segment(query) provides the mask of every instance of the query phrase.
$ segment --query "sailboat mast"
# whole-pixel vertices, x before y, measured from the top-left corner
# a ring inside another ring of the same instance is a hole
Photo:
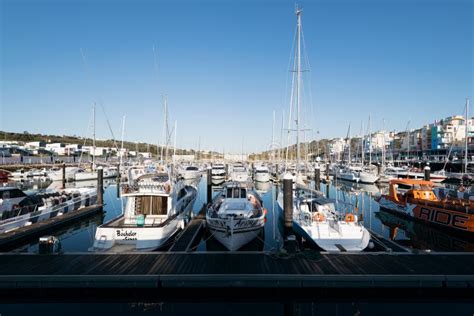
[[[467,173],[468,163],[468,129],[469,111],[469,98],[466,98],[465,117],[466,122],[465,133],[465,150],[464,172]]]
[[[125,125],[126,117],[124,114],[123,118],[122,125],[121,145],[120,156],[119,166],[121,167],[123,163],[123,155],[124,141],[124,137]]]
[[[300,129],[299,125],[300,121],[301,94],[301,16],[302,10],[296,7],[297,23],[297,52],[296,56],[297,68],[297,78],[296,82],[297,88],[297,99],[296,97],[297,104],[297,117],[296,121],[297,133],[296,137],[297,143],[297,172],[298,170],[301,157],[300,148],[299,138],[300,134]]]
[[[92,162],[92,166],[93,172],[95,169],[95,161],[96,143],[96,116],[96,104],[94,101],[93,112],[93,149]]]
[[[271,146],[272,154],[272,163],[274,162],[275,156],[275,148],[274,150],[275,141],[274,136],[275,138],[275,109],[273,112],[273,116],[272,133],[272,142]]]
[[[369,114],[368,126],[369,138],[369,167],[371,167],[372,163],[372,141],[371,124],[371,118]]]

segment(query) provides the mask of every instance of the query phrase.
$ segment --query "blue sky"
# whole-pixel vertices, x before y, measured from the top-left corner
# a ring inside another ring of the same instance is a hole
[[[201,148],[240,153],[243,140],[245,152],[266,149],[271,141],[273,109],[277,114],[277,141],[280,135],[282,110],[289,111],[289,63],[296,22],[293,1],[139,1],[20,1],[1,0],[1,85],[0,130],[90,136],[91,107],[94,101],[102,104],[97,111],[97,138],[111,138],[104,111],[116,136],[120,137],[122,115],[127,115],[126,140],[161,143],[163,113],[162,95],[166,94],[169,102],[171,123],[178,120],[178,147],[196,147],[201,136]],[[392,0],[368,1],[316,0],[298,2],[303,8],[303,28],[307,54],[312,71],[304,73],[305,90],[304,121],[312,130],[307,137],[344,137],[350,121],[356,134],[360,131],[361,121],[372,115],[372,130],[380,129],[385,118],[387,129],[404,130],[409,119],[413,128],[449,115],[462,114],[465,98],[473,95],[473,0],[428,1]],[[84,51],[85,63],[80,55]]]

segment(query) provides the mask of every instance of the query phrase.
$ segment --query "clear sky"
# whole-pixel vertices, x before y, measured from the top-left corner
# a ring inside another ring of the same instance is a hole
[[[240,153],[243,140],[245,152],[266,149],[271,141],[273,109],[277,112],[276,137],[279,141],[282,111],[289,112],[289,64],[296,23],[293,1],[274,0],[260,1],[178,1],[85,1],[1,0],[1,85],[0,130],[70,135],[91,136],[91,109],[94,101],[100,104],[97,110],[97,138],[111,138],[105,112],[116,137],[120,139],[122,115],[127,117],[125,138],[132,141],[161,142],[163,114],[162,95],[168,95],[171,122],[178,121],[178,147],[196,148],[201,136],[201,148]],[[355,135],[359,133],[362,120],[372,117],[372,130],[380,129],[385,118],[387,130],[404,130],[409,119],[413,128],[449,115],[462,114],[465,98],[473,95],[473,0],[382,0],[376,1],[307,0],[298,2],[303,8],[303,26],[306,50],[311,71],[304,74],[306,96],[312,95],[312,102],[305,102],[303,116],[313,138],[345,136],[350,121]]]

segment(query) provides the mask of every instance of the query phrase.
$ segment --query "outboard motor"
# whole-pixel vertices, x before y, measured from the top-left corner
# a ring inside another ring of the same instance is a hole
[[[58,253],[61,249],[61,245],[60,241],[57,237],[53,236],[43,236],[45,237],[40,237],[39,242],[38,253],[41,254],[49,254]]]

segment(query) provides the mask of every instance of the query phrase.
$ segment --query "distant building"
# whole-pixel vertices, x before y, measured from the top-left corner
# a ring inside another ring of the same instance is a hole
[[[194,161],[195,159],[195,155],[173,155],[173,160],[180,161]]]

